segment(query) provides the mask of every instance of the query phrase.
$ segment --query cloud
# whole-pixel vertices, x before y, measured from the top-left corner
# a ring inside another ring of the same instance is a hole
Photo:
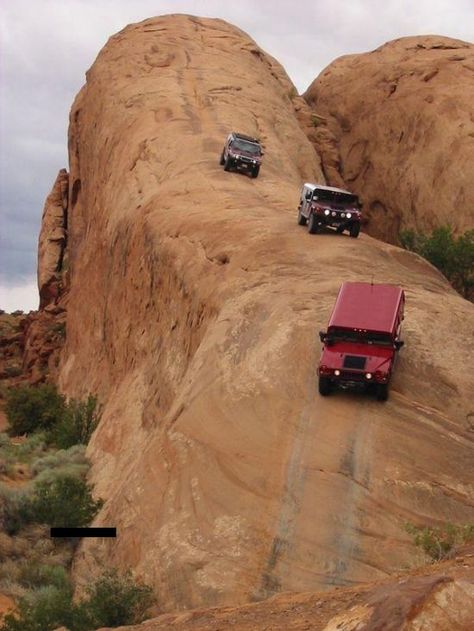
[[[182,13],[223,18],[246,32],[266,51],[280,61],[301,93],[329,63],[339,56],[371,50],[390,40],[403,36],[433,33],[469,40],[473,38],[472,0],[336,0],[263,1],[247,0],[231,3],[214,0],[70,0],[17,0],[2,3],[0,22],[2,53],[0,58],[0,191],[2,276],[10,282],[22,283],[25,276],[34,276],[36,269],[36,250],[43,204],[60,168],[67,166],[67,128],[69,111],[75,96],[85,81],[85,73],[109,38],[128,24],[161,14]]]
[[[30,280],[22,284],[14,286],[9,286],[0,284],[0,308],[9,313],[10,313],[16,310],[22,310],[26,312],[38,309],[39,301],[39,297],[37,287],[36,280],[30,279]]]

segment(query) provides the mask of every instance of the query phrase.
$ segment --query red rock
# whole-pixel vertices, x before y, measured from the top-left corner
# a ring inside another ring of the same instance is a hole
[[[52,190],[46,200],[43,213],[38,249],[38,282],[40,297],[40,310],[52,302],[57,302],[61,293],[62,283],[61,275],[63,264],[63,259],[67,236],[66,232],[68,203],[68,172],[64,169],[60,169]]]
[[[449,224],[459,233],[474,226],[474,182],[470,168],[474,151],[474,124],[472,120],[474,45],[450,38],[431,35],[396,39],[369,53],[343,56],[333,62],[317,77],[303,96],[314,111],[327,119],[327,128],[334,134],[341,157],[341,174],[348,187],[362,196],[369,221],[367,231],[374,236],[398,244],[398,230],[408,228],[429,231],[441,224]]]

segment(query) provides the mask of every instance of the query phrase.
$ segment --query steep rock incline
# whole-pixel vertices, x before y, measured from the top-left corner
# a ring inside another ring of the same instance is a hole
[[[472,380],[466,368],[474,348],[470,333],[474,306],[462,300],[433,268],[416,256],[364,236],[356,240],[333,234],[312,236],[296,225],[296,207],[301,180],[322,180],[319,159],[296,120],[290,96],[295,92],[284,71],[243,33],[221,21],[170,15],[133,25],[111,38],[93,65],[71,111],[68,240],[70,278],[66,344],[61,365],[61,387],[76,398],[92,390],[105,404],[103,418],[89,448],[97,494],[107,500],[95,523],[118,527],[118,540],[83,541],[74,567],[78,581],[86,583],[105,563],[132,569],[156,587],[160,610],[243,602],[285,590],[328,588],[386,575],[411,558],[414,550],[404,530],[405,521],[447,520],[461,523],[473,518]],[[322,400],[316,393],[317,331],[324,327],[341,281],[371,279],[403,285],[407,289],[406,345],[400,357],[391,398],[387,404],[345,393]],[[259,134],[266,146],[265,160],[258,179],[224,171],[217,165],[225,136],[230,129]]]
[[[327,119],[327,127],[338,138],[342,167],[342,175],[348,186],[362,196],[369,221],[367,229],[372,236],[396,243],[399,230],[409,228],[428,231],[441,224],[449,223],[459,232],[474,226],[474,179],[471,174],[474,151],[474,44],[437,36],[402,37],[368,53],[341,57],[328,66],[311,85],[303,96],[316,112]]]

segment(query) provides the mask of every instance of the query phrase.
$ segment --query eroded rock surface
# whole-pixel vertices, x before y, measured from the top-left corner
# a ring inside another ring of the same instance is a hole
[[[38,248],[38,285],[40,297],[40,309],[58,302],[63,289],[62,276],[67,236],[68,183],[68,174],[66,169],[60,169],[52,189],[45,202],[42,219]]]
[[[88,450],[97,495],[107,500],[95,524],[118,527],[118,540],[83,541],[75,562],[75,577],[84,585],[106,565],[129,568],[155,587],[161,610],[246,602],[287,590],[327,589],[388,576],[413,556],[413,546],[404,529],[405,522],[448,521],[463,523],[473,519],[472,378],[467,370],[474,347],[471,334],[474,306],[460,298],[435,269],[418,257],[363,235],[358,240],[330,233],[312,237],[295,223],[300,182],[324,179],[320,159],[294,116],[293,87],[281,67],[243,33],[222,21],[171,15],[133,25],[112,37],[98,56],[71,111],[68,234],[70,280],[66,341],[59,380],[66,394],[79,398],[92,391],[105,405],[102,420]],[[408,294],[403,347],[387,404],[344,392],[326,399],[317,396],[315,371],[321,347],[315,333],[325,326],[342,280],[371,280],[402,285]],[[231,129],[259,135],[266,149],[259,178],[224,172],[218,163],[225,136]]]
[[[235,607],[224,607],[208,610],[196,610],[185,613],[164,615],[137,626],[119,627],[124,630],[135,630],[157,631],[168,629],[175,631],[219,631],[223,629],[234,629],[238,631],[253,631],[260,629],[275,631],[290,629],[302,631],[471,631],[474,606],[474,557],[472,548],[454,560],[401,575],[393,579],[378,583],[317,593],[287,594],[276,596],[262,603]],[[105,628],[97,631],[113,631]]]
[[[343,56],[328,66],[309,87],[304,97],[315,113],[324,118],[318,122],[337,137],[341,161],[341,174],[348,187],[362,196],[368,221],[367,230],[372,236],[396,243],[399,230],[409,228],[428,232],[438,225],[451,224],[459,233],[474,226],[474,181],[472,177],[472,163],[474,155],[474,118],[472,104],[474,97],[474,44],[439,36],[404,37],[388,43],[369,53]]]

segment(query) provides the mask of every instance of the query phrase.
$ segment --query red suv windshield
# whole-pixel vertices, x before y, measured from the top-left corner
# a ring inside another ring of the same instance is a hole
[[[327,339],[328,343],[347,342],[378,345],[389,346],[393,346],[393,342],[389,334],[383,333],[351,331],[333,331],[328,334]]]

